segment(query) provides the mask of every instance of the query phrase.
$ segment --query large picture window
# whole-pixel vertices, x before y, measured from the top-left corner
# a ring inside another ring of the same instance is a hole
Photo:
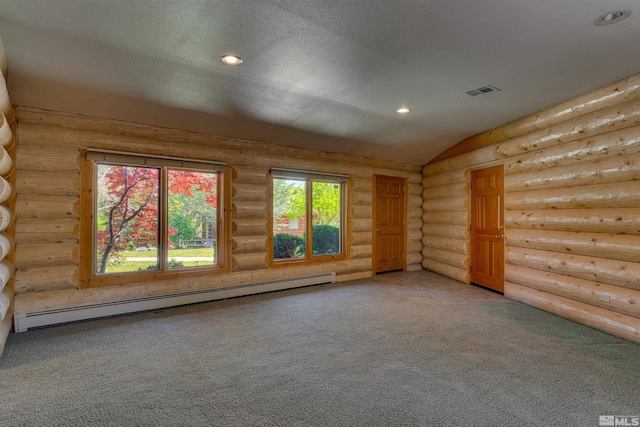
[[[222,173],[225,169],[223,164],[155,157],[141,157],[120,153],[87,151],[87,160],[91,162],[94,183],[92,205],[93,267],[92,276],[96,277],[151,272],[156,274],[217,267],[220,263],[221,220],[220,215]]]
[[[278,169],[271,169],[272,179],[272,258],[275,263],[298,262],[325,257],[331,260],[344,255],[345,251],[344,237],[345,187],[347,176],[333,175]]]

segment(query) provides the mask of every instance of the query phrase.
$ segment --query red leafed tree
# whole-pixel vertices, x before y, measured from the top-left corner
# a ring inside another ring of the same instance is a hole
[[[138,246],[157,246],[158,238],[158,225],[159,169],[108,165],[98,165],[98,201],[97,224],[98,273],[104,273],[110,256],[116,251],[124,249],[129,245]],[[215,210],[217,201],[216,190],[216,175],[203,173],[177,170],[168,170],[169,206],[173,195],[181,195],[188,199],[201,200],[211,209]],[[171,237],[180,231],[169,225],[168,233]],[[194,214],[183,209],[185,216]]]
[[[157,241],[158,205],[158,169],[154,169],[120,166],[98,165],[98,222],[104,221],[104,224],[98,224],[97,242],[101,260],[98,267],[100,273],[104,273],[110,255],[117,247],[125,244],[129,241],[147,241],[152,236]],[[135,220],[135,227],[131,226]]]

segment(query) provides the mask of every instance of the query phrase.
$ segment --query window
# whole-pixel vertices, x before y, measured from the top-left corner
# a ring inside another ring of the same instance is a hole
[[[97,284],[110,284],[109,277],[149,273],[154,275],[216,268],[220,265],[221,217],[219,207],[221,203],[222,175],[225,168],[223,164],[158,157],[140,157],[123,153],[88,151],[86,156],[93,179],[93,197],[91,201],[92,221],[91,225],[93,266],[91,276]]]
[[[272,169],[272,256],[273,263],[302,262],[312,259],[317,260],[325,259],[333,260],[339,257],[344,258],[345,249],[344,240],[345,184],[347,180],[346,176],[313,173],[280,169]]]

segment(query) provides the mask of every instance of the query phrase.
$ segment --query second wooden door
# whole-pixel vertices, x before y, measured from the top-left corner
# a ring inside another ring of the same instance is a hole
[[[374,224],[374,257],[373,261],[374,273],[405,269],[405,229],[406,225],[405,214],[405,178],[381,176],[375,175]]]

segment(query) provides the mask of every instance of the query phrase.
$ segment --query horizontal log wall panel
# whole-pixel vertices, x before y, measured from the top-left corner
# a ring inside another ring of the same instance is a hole
[[[422,196],[420,195],[408,195],[407,200],[407,202],[408,208],[417,207],[421,207],[423,202]]]
[[[37,219],[52,218],[79,218],[80,202],[78,197],[70,196],[18,195],[16,199],[16,212],[17,218]]]
[[[508,264],[531,268],[543,271],[547,271],[574,277],[632,289],[640,290],[640,263],[634,262],[559,253],[547,251],[514,247],[507,247],[505,257]]]
[[[349,233],[350,236],[349,245],[367,245],[372,244],[372,231],[366,231],[362,232],[353,232]]]
[[[496,160],[494,147],[484,147],[458,156],[449,158],[445,160],[425,166],[423,170],[423,176],[428,176],[435,175],[453,170],[471,167],[471,166],[488,163],[492,162]]]
[[[456,197],[446,198],[432,199],[428,199],[423,202],[423,209],[426,211],[441,211],[445,210],[454,211],[464,211],[466,212],[469,208],[469,198],[465,196],[466,197]]]
[[[267,268],[266,257],[267,256],[265,252],[258,253],[240,253],[232,255],[232,271],[247,271],[265,269]]]
[[[591,208],[595,209],[610,208],[635,208],[640,207],[640,185],[634,181],[626,181],[628,182],[599,184],[572,187],[570,191],[565,188],[512,192],[505,195],[505,209],[513,210],[520,209],[532,210],[543,209],[576,209]]]
[[[39,267],[67,265],[75,267],[78,261],[78,251],[79,247],[78,243],[56,243],[52,244],[39,244],[17,245],[15,262],[17,271]]]
[[[407,186],[407,194],[410,196],[421,196],[423,192],[423,189],[421,181],[420,183],[408,183]]]
[[[602,134],[616,130],[632,127],[640,124],[640,100],[636,99],[619,104],[600,111],[596,111],[588,115],[519,137],[495,145],[494,152],[497,159],[515,156],[540,149],[575,141],[583,138]]]
[[[16,295],[32,292],[40,292],[64,289],[76,289],[79,283],[78,268],[68,265],[50,267],[34,268],[26,270],[16,270],[15,289]]]
[[[634,75],[559,104],[555,106],[511,122],[496,128],[468,138],[459,143],[435,157],[431,162],[433,163],[483,147],[508,140],[544,128],[606,108],[638,97],[638,91],[640,76]]]
[[[635,342],[640,342],[640,319],[623,314],[545,292],[525,287],[514,283],[505,282],[505,297],[533,306],[556,315]]]
[[[243,253],[252,253],[267,252],[267,240],[266,236],[232,236],[232,250],[234,254]]]
[[[80,192],[80,173],[71,173],[67,171],[60,172],[25,170],[21,170],[16,179],[16,192],[23,195],[42,195],[40,194],[67,196],[79,196]]]
[[[242,184],[233,182],[232,187],[232,197],[234,201],[237,200],[249,201],[264,202],[266,203],[267,199],[267,189],[266,185],[248,184]]]
[[[422,236],[422,232],[421,228],[411,228],[407,230],[407,241],[414,240],[421,240]]]
[[[467,226],[448,225],[442,224],[424,224],[422,228],[423,235],[437,236],[463,240],[469,240],[469,227]]]
[[[14,294],[12,290],[5,286],[0,292],[0,321],[4,319],[11,306],[13,300]]]
[[[505,279],[510,282],[549,293],[618,312],[640,318],[640,291],[605,284],[588,280],[569,277],[553,273],[536,270],[530,268],[507,265],[505,269]]]
[[[523,173],[507,175],[504,180],[504,191],[508,193],[522,191],[578,186],[629,181],[640,181],[640,153],[610,157],[573,164]]]
[[[620,155],[638,153],[640,149],[640,126],[635,126],[630,128],[578,140],[574,142],[539,150],[508,158],[504,161],[505,175],[539,171],[546,168],[552,168],[585,161],[592,161],[596,159],[612,157]]]
[[[420,231],[422,227],[423,223],[421,217],[411,217],[413,218],[408,218],[407,222],[407,226],[408,232],[411,231]]]
[[[445,237],[429,235],[424,235],[422,242],[424,246],[424,251],[428,250],[428,248],[433,248],[452,252],[456,252],[462,254],[469,254],[469,240],[456,239]]]
[[[267,214],[267,202],[257,202],[238,200],[234,200],[232,203],[232,212],[233,218],[254,219],[264,219],[266,222]]]
[[[426,187],[422,194],[423,199],[433,199],[455,197],[466,197],[469,193],[469,184],[465,182],[466,183],[457,183],[446,185],[434,187]]]
[[[451,265],[427,258],[423,258],[422,265],[424,269],[430,270],[439,274],[467,284],[471,283],[470,282],[470,274],[468,270],[463,268],[455,267]]]
[[[372,218],[373,213],[372,209],[372,205],[355,205],[351,204],[349,208],[349,213],[352,218]]]
[[[232,236],[267,236],[267,231],[266,220],[261,218],[257,219],[247,218],[239,218],[235,217],[232,221]]]
[[[0,205],[0,231],[3,231],[10,227],[14,222],[15,220],[15,216],[6,206]]]
[[[372,198],[373,197],[371,192],[353,191],[348,192],[351,205],[363,205],[372,206],[373,203]]]
[[[16,153],[16,168],[21,171],[29,170],[42,171],[60,172],[79,173],[80,169],[79,163],[80,159],[80,152],[76,149],[64,149],[47,147],[46,142],[43,142],[44,145],[25,145],[21,138],[21,143],[19,148]]]
[[[372,258],[372,245],[354,245],[350,247],[350,259]]]
[[[406,259],[407,266],[412,265],[420,265],[422,261],[422,257],[421,253],[408,253]]]
[[[591,232],[617,234],[640,234],[640,208],[630,208],[608,209],[580,209],[536,210],[509,210],[505,212],[505,223],[507,228],[515,228],[557,231]]]
[[[550,232],[545,230],[506,229],[506,245],[511,246],[551,251],[555,252],[623,260],[634,262],[640,262],[640,235],[623,235],[615,234],[568,232],[560,231]]]
[[[422,241],[419,239],[409,239],[407,243],[407,252],[410,253],[421,253],[422,249]]]
[[[423,189],[433,187],[447,185],[455,183],[459,183],[468,182],[469,176],[469,172],[464,168],[462,169],[457,169],[451,170],[435,175],[426,175],[423,169],[423,177],[422,181]]]
[[[424,258],[433,260],[460,268],[465,269],[469,269],[470,260],[468,255],[455,252],[448,251],[425,246],[423,248],[422,255]]]
[[[364,192],[373,192],[373,178],[372,176],[368,178],[355,178],[351,177],[348,182],[348,189],[350,190]]]
[[[14,309],[11,307],[8,311],[4,318],[5,319],[0,320],[0,357],[4,350],[8,336],[13,326],[13,321]]]
[[[258,168],[246,166],[234,165],[232,169],[232,182],[235,184],[245,184],[262,186],[266,186],[267,182],[267,178],[268,168]]]
[[[424,223],[435,224],[466,225],[468,224],[468,211],[430,211],[424,211],[422,218]]]
[[[421,219],[422,217],[423,212],[421,206],[411,206],[407,208],[407,218],[410,219]]]
[[[79,235],[79,220],[72,218],[65,218],[61,219],[21,219],[16,222],[15,231],[15,239],[17,244],[40,243],[48,243],[77,242]]]
[[[363,232],[361,231],[371,232],[372,228],[372,219],[368,218],[364,219],[357,218],[353,218],[349,220],[349,230],[352,232]]]

